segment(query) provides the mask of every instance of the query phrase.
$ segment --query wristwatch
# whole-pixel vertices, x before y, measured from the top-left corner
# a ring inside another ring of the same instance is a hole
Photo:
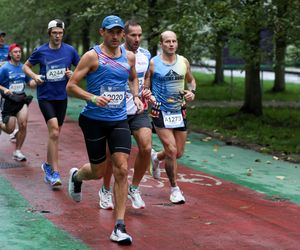
[[[195,96],[196,91],[194,90],[190,90]]]

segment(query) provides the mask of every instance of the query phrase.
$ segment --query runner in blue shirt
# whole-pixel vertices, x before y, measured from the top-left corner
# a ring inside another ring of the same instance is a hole
[[[0,68],[6,61],[7,63],[8,57],[9,47],[6,43],[5,45],[5,39],[6,33],[2,31],[0,31]]]
[[[65,25],[63,21],[56,19],[49,22],[48,26],[49,42],[35,49],[32,54],[23,66],[24,72],[37,82],[37,97],[40,109],[43,115],[48,128],[47,161],[43,163],[41,167],[45,174],[44,181],[54,187],[61,185],[61,180],[59,172],[58,159],[58,147],[60,131],[64,121],[67,105],[67,100],[66,85],[68,80],[72,74],[71,67],[72,65],[76,66],[80,59],[78,53],[72,46],[62,42],[65,29]],[[40,67],[39,74],[33,72],[32,67],[38,63]]]
[[[128,173],[128,165],[127,161],[131,148],[131,137],[129,127],[127,122],[126,101],[126,89],[128,78],[130,79],[130,87],[138,113],[143,112],[143,105],[138,96],[138,80],[135,68],[135,58],[133,53],[125,50],[120,44],[123,37],[124,24],[120,17],[116,16],[107,16],[103,21],[100,30],[100,34],[103,38],[103,42],[84,54],[77,68],[68,83],[67,88],[68,93],[88,102],[82,111],[79,118],[79,124],[84,135],[88,155],[89,159],[89,163],[84,164],[80,169],[74,168],[70,169],[69,184],[69,194],[74,201],[81,202],[81,186],[83,181],[98,179],[104,176],[106,168],[106,144],[108,146],[111,156],[115,181],[114,188],[116,224],[111,234],[110,239],[120,244],[132,244],[132,238],[126,231],[124,221],[126,206],[128,187],[127,181]],[[86,76],[87,83],[86,90],[82,89],[78,84]]]
[[[20,161],[26,161],[26,156],[21,152],[21,148],[24,142],[26,135],[27,124],[28,116],[28,106],[32,100],[32,96],[26,96],[24,91],[25,87],[25,84],[27,84],[31,87],[36,87],[36,82],[25,75],[22,69],[21,56],[21,48],[19,44],[14,43],[9,46],[9,53],[8,57],[9,59],[0,69],[0,87],[1,95],[3,99],[2,122],[0,122],[0,133],[2,129],[5,133],[12,133],[16,127],[17,122],[19,129],[16,135],[16,149],[13,154],[13,159]]]
[[[5,39],[6,33],[4,31],[0,31],[0,67],[4,65],[8,60],[9,47],[6,43],[5,45]],[[18,127],[16,126],[15,130],[10,134],[10,140],[12,141],[16,140],[16,135],[18,131]],[[1,111],[1,96],[0,98],[0,113]],[[2,119],[0,115],[0,122],[2,121],[1,118]]]

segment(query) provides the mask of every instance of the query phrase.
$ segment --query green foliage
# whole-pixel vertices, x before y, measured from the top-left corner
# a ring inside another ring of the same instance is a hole
[[[295,46],[289,46],[287,49],[286,61],[286,65],[289,66],[299,66],[300,64],[300,48]]]
[[[299,128],[300,116],[300,109],[274,108],[265,108],[263,116],[259,117],[244,114],[234,115],[238,112],[238,108],[201,108],[197,109],[188,109],[189,125],[190,129],[198,131],[213,131],[222,135],[222,138],[228,141],[238,141],[242,144],[253,144],[260,145],[260,149],[265,152],[271,153],[274,152],[281,152],[285,154],[300,154],[300,132]]]

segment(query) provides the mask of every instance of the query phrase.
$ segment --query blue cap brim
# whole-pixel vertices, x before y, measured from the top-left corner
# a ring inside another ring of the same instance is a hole
[[[124,29],[124,28],[125,27],[120,24],[112,24],[106,27],[103,28],[107,29],[111,29],[115,27],[118,27]]]

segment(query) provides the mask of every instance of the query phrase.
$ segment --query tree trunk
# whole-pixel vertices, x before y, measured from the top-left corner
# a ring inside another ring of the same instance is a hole
[[[153,39],[149,38],[148,40],[148,44],[153,44],[149,46],[149,51],[152,57],[156,56],[156,54],[157,56],[158,46],[152,43]]]
[[[223,61],[223,52],[224,46],[222,41],[218,38],[215,45],[215,51],[216,49],[215,56],[215,63],[216,61],[215,68],[215,75],[214,82],[215,84],[219,84],[224,83],[224,78]]]
[[[63,20],[65,24],[67,30],[70,25],[71,21],[71,11],[70,9],[66,9],[64,13],[64,20]],[[63,39],[65,43],[72,44],[72,37],[71,33],[66,32],[65,36],[64,34],[64,39]]]
[[[159,25],[159,18],[157,18],[156,8],[157,2],[157,0],[148,0],[148,23],[150,23],[150,25],[148,28],[148,34],[147,39],[148,45],[148,49],[152,56],[156,56],[158,48],[157,43],[157,39],[156,39],[159,34],[155,31]]]
[[[89,34],[90,30],[90,23],[91,25],[90,21],[86,20],[85,21],[85,25],[82,27],[81,38],[83,49],[83,53],[87,52],[90,48],[90,38]]]
[[[277,8],[277,22],[275,22],[274,30],[275,40],[275,67],[274,65],[275,78],[274,85],[272,89],[273,92],[281,92],[285,91],[285,59],[287,43],[287,37],[285,23],[284,21],[286,17],[288,9],[288,1],[277,1],[276,3],[275,1]]]
[[[245,98],[244,103],[241,109],[242,112],[247,113],[253,114],[257,116],[262,115],[262,93],[260,79],[260,31],[258,26],[253,31],[253,26],[249,34],[247,45],[249,49],[249,55],[245,56],[246,68],[245,85]]]
[[[246,68],[245,87],[245,98],[244,103],[241,109],[241,111],[245,113],[250,113],[259,116],[263,114],[262,109],[262,93],[260,81],[260,70],[259,65],[251,65]]]
[[[277,40],[275,42],[276,49],[275,52],[275,61],[276,59],[274,70],[275,74],[275,78],[274,85],[272,89],[272,91],[277,92],[281,92],[285,91],[285,61],[286,47],[286,43],[285,41]]]

